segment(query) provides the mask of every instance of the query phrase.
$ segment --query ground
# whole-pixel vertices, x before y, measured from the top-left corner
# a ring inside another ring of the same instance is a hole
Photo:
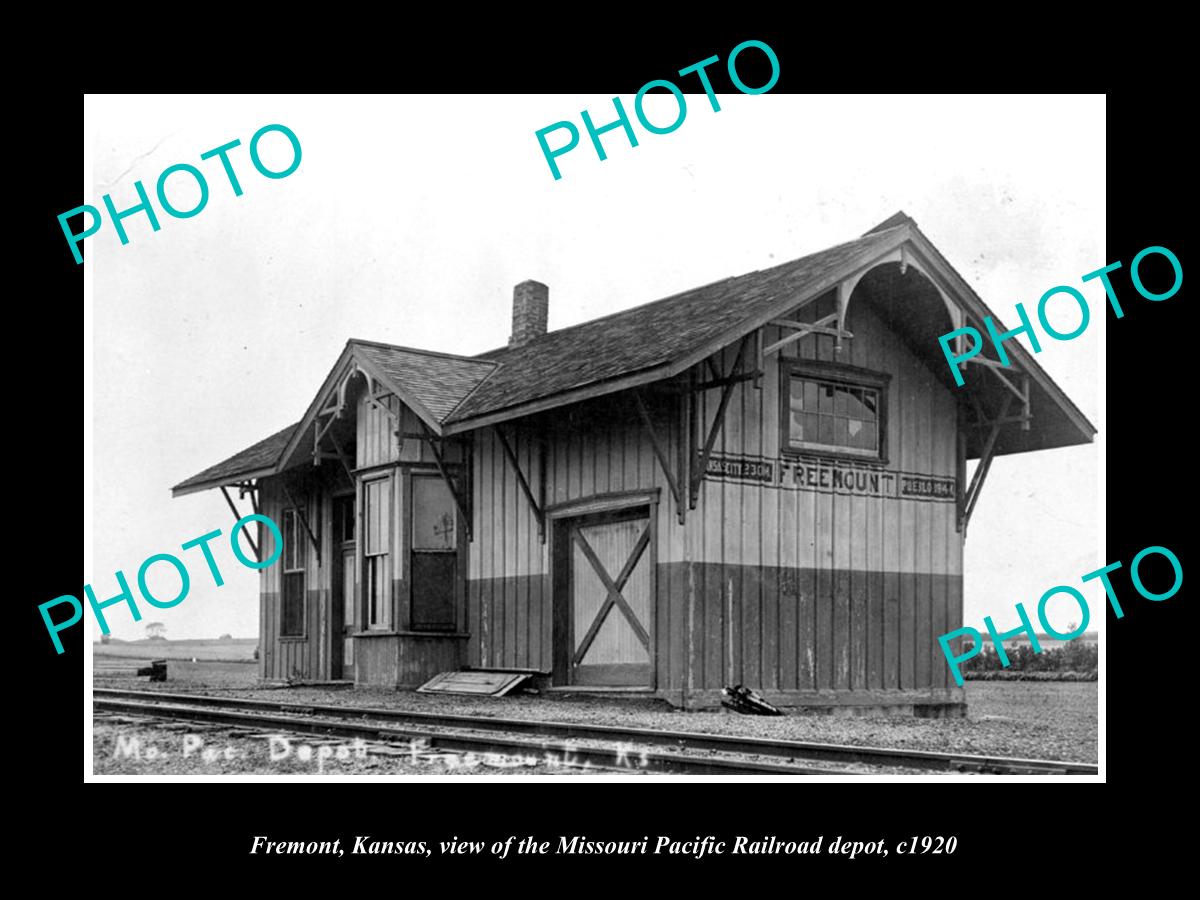
[[[681,712],[660,701],[557,694],[518,694],[503,698],[461,697],[379,689],[271,688],[257,685],[257,666],[251,663],[185,662],[169,663],[169,681],[150,685],[145,678],[96,676],[96,686],[173,691],[200,691],[219,695],[268,698],[277,701],[415,709],[494,716],[627,725],[641,727],[888,747],[1088,762],[1097,761],[1098,709],[1098,682],[967,682],[968,717],[964,719],[928,719],[906,716],[837,717],[793,711],[782,717],[745,716],[726,711]],[[145,771],[145,766],[135,765],[128,754],[118,760],[106,755],[118,739],[98,722],[95,744],[98,773]],[[249,770],[269,772],[293,771],[267,759],[265,768]],[[503,774],[503,767],[475,766],[475,774]],[[389,761],[394,774],[412,774],[398,768],[405,760]],[[343,772],[364,772],[349,761]],[[513,774],[538,774],[540,770],[523,768]],[[442,769],[421,769],[426,774],[445,774]],[[195,771],[248,771],[244,768]]]
[[[213,660],[230,661],[253,661],[253,655],[258,643],[256,639],[244,639],[149,640],[97,642],[93,644],[94,657],[98,663],[114,663],[118,661],[107,657],[123,659]]]

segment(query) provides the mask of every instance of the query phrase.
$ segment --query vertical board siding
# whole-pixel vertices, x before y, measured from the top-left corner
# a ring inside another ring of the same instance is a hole
[[[680,526],[669,484],[628,392],[503,425],[525,478],[536,495],[544,482],[546,505],[566,504],[602,495],[657,489],[657,594],[654,605],[655,688],[684,695],[739,682],[768,690],[843,691],[943,688],[952,684],[935,637],[962,623],[962,549],[952,503],[845,495],[711,479],[701,482],[697,503]],[[540,540],[537,517],[491,427],[473,433],[473,539],[468,552],[467,659],[472,665],[549,669],[552,665],[551,527]],[[854,333],[839,352],[831,335],[809,335],[767,358],[763,378],[735,385],[713,453],[772,459],[780,458],[780,357],[840,362],[889,373],[886,470],[954,477],[955,398],[891,331],[868,303],[852,302],[847,328]],[[263,676],[283,678],[297,665],[316,677],[329,669],[327,617],[329,587],[313,579],[308,642],[278,642],[280,580],[274,566],[262,575]],[[391,436],[397,424],[371,404],[358,404],[357,462],[360,467],[425,457],[420,441],[408,440],[400,451]],[[647,389],[645,396],[670,465],[677,467],[686,397]],[[719,388],[696,398],[696,441],[706,438],[720,402]],[[738,353],[736,345],[714,354],[713,364],[725,373]],[[833,310],[830,299],[796,314],[806,320]],[[279,510],[278,497],[265,490],[263,511]],[[778,340],[786,331],[769,325],[763,343]],[[323,557],[331,552],[330,537],[322,532]],[[701,381],[712,376],[706,365],[697,370]]]

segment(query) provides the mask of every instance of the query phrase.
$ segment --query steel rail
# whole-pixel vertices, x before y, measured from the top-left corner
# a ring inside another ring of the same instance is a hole
[[[465,729],[536,735],[545,738],[610,741],[684,750],[851,764],[897,767],[937,771],[1007,774],[1098,775],[1098,765],[1081,762],[1031,759],[850,745],[651,729],[608,725],[425,712],[398,709],[294,703],[246,698],[95,688],[92,695],[98,699],[122,699],[199,704],[204,706],[276,712],[297,715],[374,719],[413,726]],[[819,770],[822,775],[833,770]]]

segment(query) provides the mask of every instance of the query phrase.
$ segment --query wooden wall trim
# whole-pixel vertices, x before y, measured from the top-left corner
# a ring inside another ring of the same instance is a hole
[[[551,518],[559,518],[621,509],[636,506],[658,504],[661,496],[661,487],[647,490],[625,492],[603,493],[566,502],[547,506],[544,513]]]

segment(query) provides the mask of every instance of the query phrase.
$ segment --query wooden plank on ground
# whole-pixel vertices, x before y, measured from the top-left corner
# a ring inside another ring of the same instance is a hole
[[[497,672],[471,670],[440,673],[418,688],[417,692],[503,696],[531,677],[528,673]]]

